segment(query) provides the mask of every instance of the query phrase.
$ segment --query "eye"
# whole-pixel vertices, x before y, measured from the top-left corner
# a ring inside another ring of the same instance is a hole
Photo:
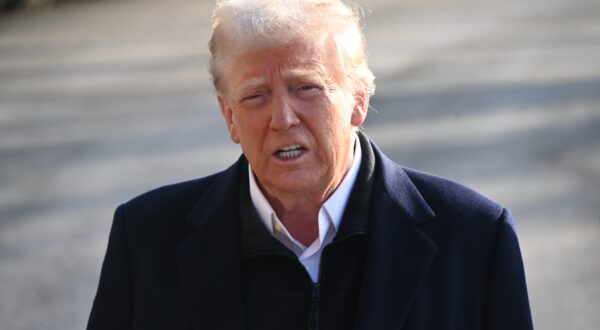
[[[247,107],[253,107],[260,106],[264,101],[266,97],[266,95],[262,93],[253,93],[245,96],[241,98],[241,104],[242,104]]]
[[[318,86],[314,85],[303,85],[298,88],[301,91],[309,91],[319,89]]]
[[[320,92],[322,90],[320,86],[313,84],[303,84],[305,85],[301,85],[296,88],[296,93],[297,93],[299,97],[305,98],[309,98],[316,97]]]
[[[255,99],[259,98],[262,95],[258,94],[252,94],[254,95],[250,95],[243,98],[243,101]]]

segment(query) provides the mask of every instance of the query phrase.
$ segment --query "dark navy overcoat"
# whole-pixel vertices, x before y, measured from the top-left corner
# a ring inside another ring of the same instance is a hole
[[[373,145],[376,174],[369,222],[367,258],[354,329],[391,330],[523,330],[532,328],[523,263],[513,221],[506,209],[470,189],[449,180],[401,167],[390,160]],[[117,330],[244,329],[244,313],[242,304],[240,270],[240,228],[238,212],[239,182],[247,161],[242,157],[225,171],[203,178],[160,188],[142,195],[120,206],[116,211],[98,288],[87,329]]]

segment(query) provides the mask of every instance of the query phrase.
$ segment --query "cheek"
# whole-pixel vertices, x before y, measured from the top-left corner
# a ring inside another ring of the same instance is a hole
[[[321,157],[329,160],[330,161],[334,158],[338,157],[336,153],[343,139],[346,135],[345,132],[347,124],[344,123],[344,119],[329,112],[328,114],[320,116],[314,116],[312,131],[319,145]],[[324,111],[335,111],[335,109],[327,109]]]
[[[250,132],[253,130],[249,127],[248,127],[251,123],[249,120],[252,118],[248,118],[247,113],[243,110],[237,110],[234,114],[232,118],[233,125],[237,131],[242,137],[244,140],[246,137],[246,132]]]
[[[239,139],[243,150],[247,157],[256,157],[258,153],[260,153],[261,148],[267,128],[265,124],[265,118],[260,113],[241,110],[234,119],[236,129],[239,135]]]

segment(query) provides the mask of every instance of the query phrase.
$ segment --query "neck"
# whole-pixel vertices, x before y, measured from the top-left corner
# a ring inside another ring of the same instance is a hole
[[[309,194],[305,192],[297,193],[273,192],[269,191],[262,186],[257,179],[257,183],[262,192],[280,220],[286,228],[292,237],[293,237],[307,247],[319,236],[318,216],[320,209],[325,202],[337,188],[342,181],[351,165],[351,161],[344,171],[342,176],[333,181],[330,186],[322,191],[316,191]]]
[[[316,203],[308,201],[301,201],[295,200],[294,203],[288,203],[287,206],[278,199],[266,196],[278,217],[290,234],[293,237],[305,246],[309,246],[319,235],[318,222],[318,214],[321,207],[322,203]]]

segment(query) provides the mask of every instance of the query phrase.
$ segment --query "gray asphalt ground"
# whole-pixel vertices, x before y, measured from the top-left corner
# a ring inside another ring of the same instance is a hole
[[[79,2],[0,18],[0,329],[84,329],[95,291],[114,208],[120,203],[152,187],[209,174],[235,161],[240,150],[229,142],[206,72],[208,29],[211,1],[112,0]],[[596,0],[424,0],[394,1],[358,1],[367,10],[366,26],[371,65],[377,77],[377,91],[365,130],[395,161],[466,183],[510,208],[517,219],[536,328],[552,330],[599,329],[600,313],[600,2]]]

